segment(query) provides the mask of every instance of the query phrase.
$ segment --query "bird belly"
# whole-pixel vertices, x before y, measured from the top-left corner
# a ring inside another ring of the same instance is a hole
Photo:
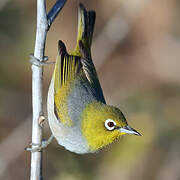
[[[91,152],[89,148],[86,140],[84,136],[82,135],[81,130],[81,124],[78,124],[81,122],[77,122],[72,126],[63,125],[57,118],[54,112],[54,82],[52,78],[48,93],[47,107],[48,111],[48,119],[49,125],[53,135],[56,139],[60,145],[64,146],[67,150],[80,154],[83,154]]]

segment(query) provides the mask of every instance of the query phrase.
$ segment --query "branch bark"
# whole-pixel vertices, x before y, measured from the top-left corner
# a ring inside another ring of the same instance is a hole
[[[46,0],[37,0],[37,21],[36,34],[36,38],[34,52],[34,57],[37,59],[42,62],[44,59],[45,46],[47,33],[48,30],[53,21],[60,11],[64,5],[66,1],[67,0],[58,0],[52,8],[47,17],[46,10]],[[42,99],[43,99],[42,95],[43,85],[43,67],[41,66],[32,65],[32,106],[33,110],[32,129],[32,149],[37,147],[38,146],[42,143],[42,128],[39,121],[40,118],[43,114],[43,108],[42,103],[43,103]],[[32,152],[31,157],[31,172],[30,179],[33,180],[38,180],[43,179],[42,176],[42,152]]]

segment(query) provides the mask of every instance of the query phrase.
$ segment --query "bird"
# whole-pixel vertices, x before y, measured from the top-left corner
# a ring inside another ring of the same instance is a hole
[[[65,44],[60,39],[58,42],[58,55],[56,61],[54,70],[50,84],[48,94],[47,103],[48,119],[49,125],[53,135],[59,144],[69,151],[79,154],[95,153],[106,147],[125,134],[132,134],[140,136],[141,134],[129,126],[124,115],[119,108],[106,104],[106,103],[96,70],[92,60],[91,51],[91,47],[94,28],[96,16],[95,11],[87,11],[83,4],[80,3],[78,11],[78,24],[77,43],[75,49],[68,53]]]

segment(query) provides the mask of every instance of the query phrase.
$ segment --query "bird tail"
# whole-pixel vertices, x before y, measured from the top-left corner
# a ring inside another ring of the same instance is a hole
[[[95,21],[96,16],[95,11],[87,11],[84,6],[80,3],[78,13],[78,26],[77,41],[75,49],[72,54],[73,55],[83,56],[82,55],[80,49],[80,48],[79,42],[81,41],[82,42],[84,46],[88,56],[91,57],[91,46],[93,34]]]

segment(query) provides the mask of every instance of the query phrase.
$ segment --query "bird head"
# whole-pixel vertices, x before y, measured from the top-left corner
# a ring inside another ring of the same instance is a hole
[[[112,143],[116,140],[123,135],[128,134],[132,134],[140,136],[142,135],[128,125],[126,120],[122,112],[117,108],[113,106],[111,106],[98,102],[93,102],[95,103],[88,104],[85,108],[82,114],[82,133],[84,137],[85,137],[90,148],[92,152],[98,151],[100,149]]]

